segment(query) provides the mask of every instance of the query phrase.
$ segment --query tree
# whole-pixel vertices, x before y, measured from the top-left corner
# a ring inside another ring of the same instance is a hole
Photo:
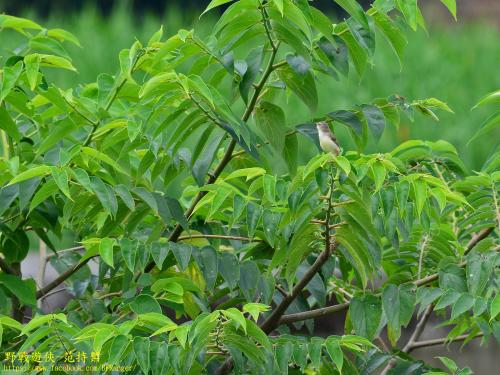
[[[0,14],[0,28],[21,33],[27,40],[3,65],[0,95],[0,122],[3,156],[0,160],[0,298],[1,302],[0,335],[5,362],[35,369],[37,365],[62,365],[122,366],[134,373],[173,374],[226,373],[372,373],[378,369],[398,374],[440,372],[410,355],[416,347],[500,336],[498,316],[499,155],[497,151],[479,173],[469,174],[451,143],[412,140],[385,154],[364,154],[367,141],[379,139],[386,126],[398,126],[400,115],[412,118],[416,112],[436,118],[435,109],[452,111],[438,99],[408,100],[398,95],[326,114],[317,113],[317,82],[353,72],[361,77],[374,53],[376,32],[382,34],[400,57],[406,43],[402,28],[426,27],[416,1],[377,0],[366,12],[355,0],[336,0],[352,17],[336,24],[305,0],[213,0],[205,12],[225,3],[231,3],[214,27],[212,35],[201,37],[194,31],[182,30],[165,41],[161,29],[144,46],[138,41],[119,54],[120,70],[115,75],[101,74],[96,82],[65,91],[49,83],[45,73],[48,68],[75,70],[63,43],[79,44],[75,36],[61,29],[47,30],[29,20]],[[347,128],[357,148],[336,156],[320,153],[308,160],[301,160],[301,150],[319,143],[314,121]],[[43,242],[53,252],[46,256],[61,275],[45,286],[22,278],[20,266],[34,240]],[[314,319],[347,310],[344,333],[323,338],[314,336]],[[448,337],[430,342],[418,340],[433,310],[453,327]],[[63,288],[75,295],[63,311],[41,314],[36,302]],[[286,106],[295,105],[297,97],[311,111],[311,123],[291,125]],[[408,343],[398,339],[415,315],[419,319]],[[77,247],[59,250],[60,237],[71,236]],[[442,362],[452,373],[464,373],[448,358]],[[455,1],[442,1],[455,16]],[[91,261],[99,265],[96,275],[88,266]],[[498,95],[493,94],[482,102],[497,102]]]

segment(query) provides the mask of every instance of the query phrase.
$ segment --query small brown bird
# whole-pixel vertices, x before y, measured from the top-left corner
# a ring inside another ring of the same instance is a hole
[[[316,124],[318,132],[319,140],[321,148],[326,152],[338,156],[340,152],[340,148],[338,144],[337,140],[335,136],[330,129],[326,122],[323,121]]]

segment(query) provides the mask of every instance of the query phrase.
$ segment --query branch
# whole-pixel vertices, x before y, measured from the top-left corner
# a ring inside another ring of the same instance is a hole
[[[329,315],[349,308],[349,302],[346,303],[308,311],[294,314],[284,315],[280,321],[280,324],[290,323],[316,318],[327,315]],[[493,228],[487,228],[472,237],[466,247],[466,251],[471,251],[480,241],[488,236],[493,230]],[[412,283],[417,287],[429,284],[439,278],[439,274],[436,273],[415,281]],[[466,265],[466,261],[460,264],[461,268]]]
[[[450,340],[450,339],[446,338],[432,339],[431,340],[419,341],[415,342],[409,349],[408,353],[416,349],[425,347],[443,345],[443,344],[459,342],[467,340],[469,338],[474,339],[479,338],[484,336],[484,333],[480,333],[475,336],[471,338],[470,335],[462,335]]]
[[[433,305],[429,305],[421,318],[418,322],[412,335],[405,346],[402,350],[403,352],[408,353],[413,345],[417,342],[422,334],[429,319],[432,313],[433,309]]]
[[[331,243],[330,232],[330,224],[334,186],[334,179],[331,175],[332,180],[330,190],[330,197],[326,214],[325,237],[325,248],[300,281],[295,286],[290,294],[284,298],[267,319],[262,323],[260,328],[262,329],[264,333],[268,334],[279,326],[284,313],[290,305],[303,290],[330,257],[331,253],[338,245],[336,242]]]
[[[92,258],[97,257],[97,255],[85,260],[75,265],[74,266],[58,276],[58,277],[48,284],[36,292],[36,298],[39,299],[41,298],[58,286],[64,282],[79,270],[85,266]]]
[[[262,242],[262,240],[258,239],[254,239],[246,237],[234,236],[219,235],[201,234],[195,234],[197,235],[183,236],[179,237],[177,240],[179,241],[193,239],[204,239],[202,238],[211,239],[233,240],[237,241],[258,242]]]
[[[18,275],[17,271],[6,262],[5,259],[4,259],[0,257],[0,271],[1,269],[4,273],[12,275]]]
[[[325,316],[348,309],[351,302],[347,302],[345,303],[336,305],[322,308],[303,312],[285,315],[280,319],[280,324],[288,324],[306,320],[311,319],[319,318]]]

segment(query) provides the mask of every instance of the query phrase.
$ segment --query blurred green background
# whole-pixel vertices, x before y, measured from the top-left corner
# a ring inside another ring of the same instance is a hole
[[[459,22],[453,21],[449,15],[435,16],[436,9],[433,5],[424,13],[431,18],[428,25],[429,33],[407,30],[408,45],[401,69],[397,59],[385,41],[379,39],[373,67],[361,79],[353,73],[347,80],[320,82],[320,105],[317,113],[323,114],[337,109],[350,108],[357,104],[365,103],[374,98],[398,94],[410,100],[435,97],[447,102],[456,114],[438,112],[441,120],[438,124],[430,119],[417,115],[413,124],[404,118],[399,130],[389,127],[379,143],[370,145],[369,152],[384,152],[390,150],[403,141],[416,138],[428,140],[446,139],[457,147],[467,166],[474,170],[478,170],[499,142],[500,136],[498,132],[483,137],[467,146],[468,140],[494,109],[485,107],[471,112],[471,107],[485,94],[500,88],[500,32],[498,25],[476,16],[470,16],[468,11],[461,12],[461,5],[465,2],[459,2]],[[101,72],[114,73],[118,67],[118,51],[130,46],[136,38],[145,43],[162,24],[167,35],[175,33],[178,29],[196,27],[200,36],[207,35],[214,20],[209,16],[198,19],[199,11],[191,2],[180,7],[177,2],[163,2],[164,12],[145,7],[139,12],[127,1],[118,1],[104,11],[92,2],[83,2],[80,8],[69,11],[58,10],[57,6],[52,6],[47,14],[30,6],[22,7],[17,15],[31,18],[49,28],[60,27],[72,32],[80,39],[83,49],[68,44],[69,53],[79,74],[62,72],[48,74],[61,87],[72,88],[77,83],[92,82]],[[310,113],[295,100],[287,111],[290,125],[310,120]],[[0,33],[0,55],[5,56],[17,43],[12,34]]]

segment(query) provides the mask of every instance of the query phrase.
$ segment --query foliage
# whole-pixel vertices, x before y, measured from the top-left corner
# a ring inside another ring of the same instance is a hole
[[[0,299],[4,315],[0,317],[0,337],[4,353],[53,353],[60,364],[76,353],[92,353],[96,364],[131,366],[135,372],[160,374],[237,373],[371,373],[384,365],[394,373],[438,372],[408,353],[424,344],[417,329],[408,343],[397,346],[402,331],[419,312],[424,312],[418,326],[422,327],[433,310],[453,327],[445,341],[499,338],[499,300],[497,296],[498,234],[500,223],[498,153],[477,173],[469,176],[455,148],[447,142],[408,141],[388,153],[365,153],[369,139],[377,140],[388,126],[398,126],[401,117],[428,116],[435,119],[437,110],[452,111],[438,98],[408,100],[398,95],[319,114],[317,82],[355,71],[362,76],[374,54],[376,33],[384,36],[400,58],[406,43],[402,28],[425,27],[417,2],[378,0],[366,11],[354,0],[335,1],[352,16],[337,25],[307,1],[214,0],[206,10],[231,2],[208,37],[189,29],[164,40],[161,28],[144,46],[139,41],[119,54],[120,70],[116,75],[100,74],[96,82],[66,90],[49,83],[45,71],[49,68],[75,70],[63,45],[79,41],[63,29],[46,29],[27,19],[0,15],[0,27],[20,32],[27,40],[3,65],[0,95],[0,124],[2,139],[0,207]],[[336,130],[344,126],[357,146],[339,156],[319,154],[304,164],[297,159],[300,144],[318,141],[314,121],[325,120]],[[54,253],[50,260],[61,276],[45,286],[22,278],[19,265],[27,255],[31,240],[42,240]],[[348,309],[344,334],[322,338],[314,336],[314,318]],[[36,303],[63,283],[75,297],[61,313],[43,314]],[[288,97],[298,97],[309,109],[311,122],[288,128]],[[57,239],[69,235],[81,246],[64,251],[57,250]],[[441,359],[451,373],[464,373],[448,358]],[[379,344],[385,331],[394,349]],[[97,273],[88,268],[91,261],[98,263]],[[454,1],[442,1],[454,13]],[[35,372],[36,360],[27,363]],[[32,309],[29,323],[23,317]],[[298,334],[304,328],[310,335]]]

